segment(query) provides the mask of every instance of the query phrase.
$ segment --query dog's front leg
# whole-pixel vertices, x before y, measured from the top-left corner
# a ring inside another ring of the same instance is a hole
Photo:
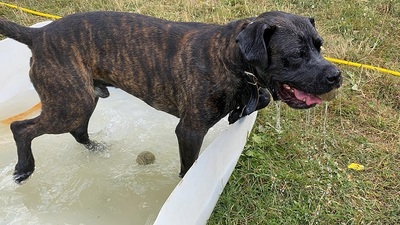
[[[185,120],[181,119],[175,130],[178,139],[179,149],[180,156],[181,168],[179,176],[183,178],[186,173],[190,168],[198,157],[203,140],[209,128],[202,128],[202,126],[198,124],[197,125],[190,121]]]

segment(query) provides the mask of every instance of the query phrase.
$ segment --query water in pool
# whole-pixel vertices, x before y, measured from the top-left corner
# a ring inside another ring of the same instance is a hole
[[[36,170],[28,181],[22,185],[15,184],[12,179],[13,170],[17,159],[16,154],[16,148],[8,125],[0,124],[0,224],[136,224],[152,224],[156,217],[161,207],[178,182],[179,162],[177,140],[174,132],[178,119],[165,113],[155,110],[133,97],[115,89],[110,89],[111,94],[109,98],[100,100],[91,121],[89,128],[89,133],[92,139],[103,144],[105,148],[99,152],[89,152],[68,134],[56,135],[44,135],[35,139],[32,144],[33,151],[36,161]],[[1,117],[19,110],[18,102],[29,101],[29,97],[22,95],[0,105]],[[227,127],[228,122],[224,119],[211,129],[205,139],[203,149],[222,131]],[[156,157],[155,163],[150,165],[138,165],[135,160],[137,155],[144,150],[151,151]],[[31,102],[38,98],[32,94],[27,94],[32,97]]]

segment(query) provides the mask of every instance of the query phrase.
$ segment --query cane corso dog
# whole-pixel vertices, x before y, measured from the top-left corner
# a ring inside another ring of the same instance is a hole
[[[208,130],[222,118],[229,114],[229,123],[233,123],[245,116],[268,105],[271,99],[283,101],[293,108],[310,108],[322,102],[320,95],[330,92],[341,85],[341,74],[337,68],[321,56],[320,51],[323,42],[315,28],[314,19],[282,12],[273,11],[261,14],[257,17],[238,20],[222,25],[191,22],[174,22],[133,13],[115,12],[92,12],[72,14],[41,28],[28,28],[0,18],[0,33],[27,45],[32,51],[29,76],[42,102],[42,113],[36,118],[14,122],[10,125],[17,147],[18,159],[13,177],[18,184],[24,181],[34,172],[35,165],[31,147],[31,142],[34,138],[44,134],[57,134],[69,132],[76,140],[90,149],[94,149],[96,143],[88,138],[88,124],[99,97],[109,97],[108,86],[119,88],[139,98],[151,106],[180,118],[175,131],[178,139],[181,166],[180,174],[182,178],[197,158],[204,137]]]

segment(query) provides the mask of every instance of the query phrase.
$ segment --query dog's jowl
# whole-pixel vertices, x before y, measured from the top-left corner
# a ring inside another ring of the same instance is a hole
[[[87,130],[89,121],[99,97],[108,97],[107,85],[117,87],[141,99],[149,105],[180,118],[175,131],[178,139],[181,167],[180,176],[184,176],[197,158],[204,136],[213,125],[228,114],[230,123],[268,105],[271,98],[282,101],[294,108],[308,108],[322,102],[320,96],[338,88],[341,84],[341,76],[339,70],[320,55],[322,40],[315,30],[314,19],[281,12],[266,12],[254,18],[242,19],[223,25],[196,23],[173,22],[137,14],[117,12],[90,12],[70,15],[41,28],[27,28],[0,18],[0,33],[27,45],[32,51],[31,66],[29,76],[42,102],[42,112],[37,118],[12,123],[11,127],[17,147],[18,159],[13,177],[17,183],[24,181],[33,173],[35,166],[31,143],[34,138],[44,134],[57,134],[69,132],[76,140],[90,149],[94,148],[95,143],[89,139]]]

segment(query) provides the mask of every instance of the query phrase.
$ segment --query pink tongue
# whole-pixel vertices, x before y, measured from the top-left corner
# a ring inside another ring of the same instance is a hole
[[[296,98],[299,100],[303,101],[305,98],[305,102],[307,105],[320,104],[322,103],[322,100],[318,97],[315,95],[303,92],[299,90],[295,89],[294,88],[294,93]]]

